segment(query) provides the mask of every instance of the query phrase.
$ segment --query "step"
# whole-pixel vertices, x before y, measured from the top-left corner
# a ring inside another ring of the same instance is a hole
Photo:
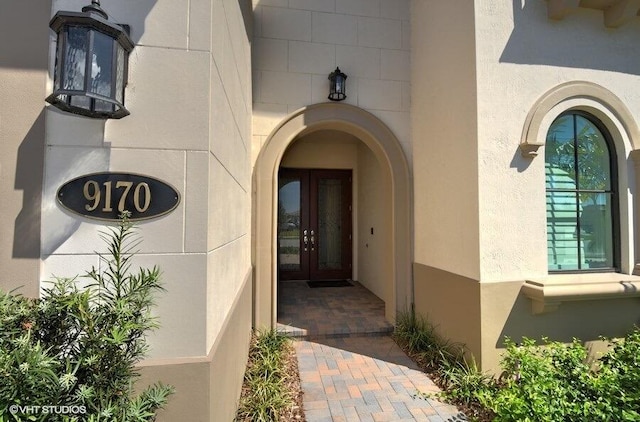
[[[389,324],[382,326],[344,327],[331,327],[319,329],[311,329],[296,327],[289,325],[278,323],[277,330],[297,339],[311,340],[316,339],[355,337],[366,337],[389,336],[393,331],[394,327]]]

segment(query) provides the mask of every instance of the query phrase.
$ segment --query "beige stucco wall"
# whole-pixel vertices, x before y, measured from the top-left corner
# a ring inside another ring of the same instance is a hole
[[[207,357],[165,360],[148,360],[140,367],[141,377],[135,386],[140,390],[161,380],[174,386],[177,393],[170,397],[167,407],[158,413],[158,422],[168,422],[186,420],[195,422],[230,421],[235,417],[237,405],[237,393],[241,387],[243,379],[237,374],[243,374],[247,364],[247,354],[250,337],[252,297],[251,278],[248,274],[231,308],[223,322],[221,332]]]
[[[40,272],[40,248],[41,204],[44,152],[44,111],[48,65],[48,26],[51,5],[49,1],[28,0],[24,1],[1,2],[0,7],[0,26],[5,35],[0,40],[0,150],[0,216],[2,220],[0,227],[0,289],[7,291],[19,288],[18,292],[27,296],[37,296]]]
[[[554,280],[547,274],[545,189],[544,184],[544,146],[538,149],[538,157],[524,157],[519,144],[525,140],[542,143],[552,119],[567,109],[587,110],[600,118],[612,134],[617,154],[619,179],[621,272],[631,274],[636,260],[633,198],[637,178],[630,154],[637,142],[638,93],[636,87],[640,60],[627,52],[632,51],[640,24],[636,19],[616,30],[604,28],[602,11],[580,8],[560,22],[547,19],[547,2],[412,2],[412,118],[415,200],[415,277],[416,308],[450,338],[465,343],[485,370],[497,370],[504,336],[550,337],[569,341],[574,335],[590,343],[600,335],[619,336],[640,319],[636,300],[580,296],[581,286],[574,289],[580,301],[563,301],[549,313],[535,314],[530,300],[521,290],[525,280]],[[539,127],[530,129],[531,115]],[[540,133],[534,140],[527,133]],[[447,43],[438,43],[446,33]],[[441,303],[448,303],[451,309],[444,308]]]
[[[621,271],[630,275],[634,262],[634,216],[632,196],[635,190],[634,168],[630,159],[632,126],[620,118],[628,109],[633,117],[639,113],[637,82],[640,66],[640,60],[628,51],[635,48],[640,22],[635,21],[615,30],[604,28],[602,11],[582,9],[560,21],[548,20],[545,2],[491,4],[476,2],[477,71],[479,167],[480,269],[481,286],[483,368],[496,369],[504,335],[518,338],[523,335],[539,339],[542,335],[568,342],[573,336],[586,341],[597,340],[600,335],[619,336],[638,322],[637,299],[598,299],[562,303],[555,311],[537,315],[532,314],[531,301],[520,292],[522,280],[547,278],[545,186],[544,181],[544,146],[535,158],[523,158],[518,148],[527,114],[544,93],[563,83],[584,80],[603,88],[602,92],[594,90],[592,96],[570,99],[550,110],[541,130],[542,137],[554,118],[562,111],[573,108],[589,111],[604,121],[613,136],[618,160],[619,179]]]
[[[358,148],[358,197],[357,220],[358,234],[355,244],[357,249],[358,265],[358,280],[369,290],[385,301],[386,318],[390,321],[394,321],[396,316],[392,313],[394,308],[391,304],[395,303],[395,291],[393,283],[393,270],[389,256],[392,251],[393,238],[391,197],[391,185],[389,173],[380,163],[373,153],[365,146],[361,144]]]
[[[477,156],[478,152],[476,91],[474,2],[463,0],[433,2],[412,1],[411,41],[412,45],[412,94],[411,125],[413,144],[415,244],[415,262],[437,268],[475,280],[479,279],[479,230],[478,205],[479,197]]]
[[[518,149],[526,117],[535,103],[544,93],[561,84],[572,81],[588,81],[604,88],[618,97],[635,117],[640,111],[637,86],[640,61],[631,51],[635,49],[640,22],[635,20],[620,28],[612,30],[604,27],[602,11],[581,8],[561,21],[547,19],[547,6],[545,2],[491,4],[477,2],[476,19],[477,51],[478,131],[479,148],[480,224],[483,229],[480,240],[481,278],[488,281],[512,280],[546,275],[546,214],[544,194],[544,148],[540,149],[539,156],[533,159],[522,157]],[[633,243],[628,233],[633,232],[633,220],[623,216],[630,213],[631,196],[634,190],[633,168],[629,159],[630,140],[614,136],[618,156],[623,230],[622,240],[622,270],[629,274],[633,266]],[[586,98],[572,105],[579,108],[590,105]],[[547,126],[563,109],[552,110]]]
[[[72,177],[98,171],[115,171],[145,174],[169,183],[181,193],[181,203],[172,213],[160,218],[139,223],[143,238],[135,264],[143,266],[160,265],[166,292],[159,295],[156,311],[162,328],[149,336],[151,351],[145,366],[158,367],[152,373],[166,375],[161,381],[177,384],[176,409],[190,409],[191,420],[230,420],[238,398],[246,362],[251,316],[250,210],[251,88],[251,6],[241,1],[207,0],[184,2],[170,2],[117,0],[103,6],[115,22],[130,24],[135,47],[130,57],[126,104],[132,115],[120,120],[101,121],[64,114],[50,107],[46,111],[46,152],[42,234],[43,280],[52,275],[73,276],[100,264],[94,251],[105,251],[98,234],[105,226],[64,212],[55,202],[55,190]],[[51,14],[60,9],[79,11],[86,1],[54,0]],[[186,370],[198,373],[191,386],[178,365],[194,363]],[[204,385],[210,394],[190,394]],[[51,33],[50,51],[55,50],[55,39]]]
[[[464,349],[468,356],[481,365],[483,356],[481,324],[482,318],[481,311],[481,303],[479,295],[481,285],[475,280],[436,268],[416,263],[413,268],[416,301],[415,306],[416,313],[424,318],[434,327],[436,332],[443,340],[451,342],[457,347]]]
[[[409,0],[344,1],[324,0],[253,0],[255,25],[253,51],[253,137],[252,158],[254,162],[271,131],[290,113],[303,106],[328,101],[329,86],[328,75],[338,66],[347,76],[347,98],[344,102],[368,110],[389,126],[401,143],[408,158],[411,153],[409,123],[410,89]]]

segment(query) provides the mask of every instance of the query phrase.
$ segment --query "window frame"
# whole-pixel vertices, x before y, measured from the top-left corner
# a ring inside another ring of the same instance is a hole
[[[595,126],[602,135],[609,154],[609,163],[611,206],[612,254],[612,267],[567,269],[551,269],[547,261],[547,270],[549,274],[573,274],[621,272],[620,221],[619,194],[618,164],[615,144],[611,134],[604,123],[591,113],[578,109],[568,109],[556,116],[547,130],[545,140],[554,123],[559,119],[566,116],[572,116],[574,145],[574,161],[576,165],[576,173],[580,173],[577,169],[578,140],[576,134],[576,116],[582,117]],[[545,171],[545,199],[549,192],[571,192],[578,195],[582,192],[589,193],[599,192],[610,193],[606,190],[598,191],[591,189],[580,190],[578,177],[576,190],[558,189],[550,189],[546,187],[546,169]],[[580,215],[576,206],[578,236],[580,236]],[[578,265],[580,265],[580,250],[578,246]],[[547,153],[545,149],[545,169],[547,162]],[[549,246],[548,232],[547,234],[547,250]]]

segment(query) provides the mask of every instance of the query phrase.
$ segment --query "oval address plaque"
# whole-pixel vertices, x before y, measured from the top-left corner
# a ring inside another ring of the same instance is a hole
[[[130,212],[132,221],[148,219],[164,215],[174,210],[180,202],[180,195],[175,188],[164,182],[155,178],[138,174],[111,172],[101,172],[82,176],[68,181],[58,189],[57,198],[60,204],[69,211],[89,218],[112,221],[118,221],[121,214],[125,211]]]

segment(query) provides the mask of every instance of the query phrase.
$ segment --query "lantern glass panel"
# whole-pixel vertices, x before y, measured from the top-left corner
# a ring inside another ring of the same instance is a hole
[[[70,98],[70,105],[76,107],[82,108],[88,110],[92,109],[91,108],[91,101],[90,97],[88,97],[81,95],[71,95]]]
[[[58,35],[58,41],[56,47],[55,65],[54,70],[55,70],[54,79],[54,91],[60,90],[61,76],[60,67],[62,62],[61,58],[62,50],[63,50],[62,46],[64,42],[61,42],[62,37],[64,36],[64,32]]]
[[[116,101],[122,104],[124,103],[124,97],[123,99],[124,89],[124,77],[125,55],[124,48],[118,44],[117,49],[117,56],[116,87]]]
[[[93,31],[93,50],[91,68],[91,92],[107,97],[111,97],[112,85],[112,70],[113,48],[114,41],[111,37],[100,32]]]
[[[115,111],[115,107],[112,103],[105,101],[96,99],[95,102],[95,109],[96,111],[105,112],[111,112]]]
[[[67,30],[64,57],[64,74],[63,89],[70,90],[84,90],[86,63],[86,49],[87,35],[88,29],[75,26],[69,26]]]

